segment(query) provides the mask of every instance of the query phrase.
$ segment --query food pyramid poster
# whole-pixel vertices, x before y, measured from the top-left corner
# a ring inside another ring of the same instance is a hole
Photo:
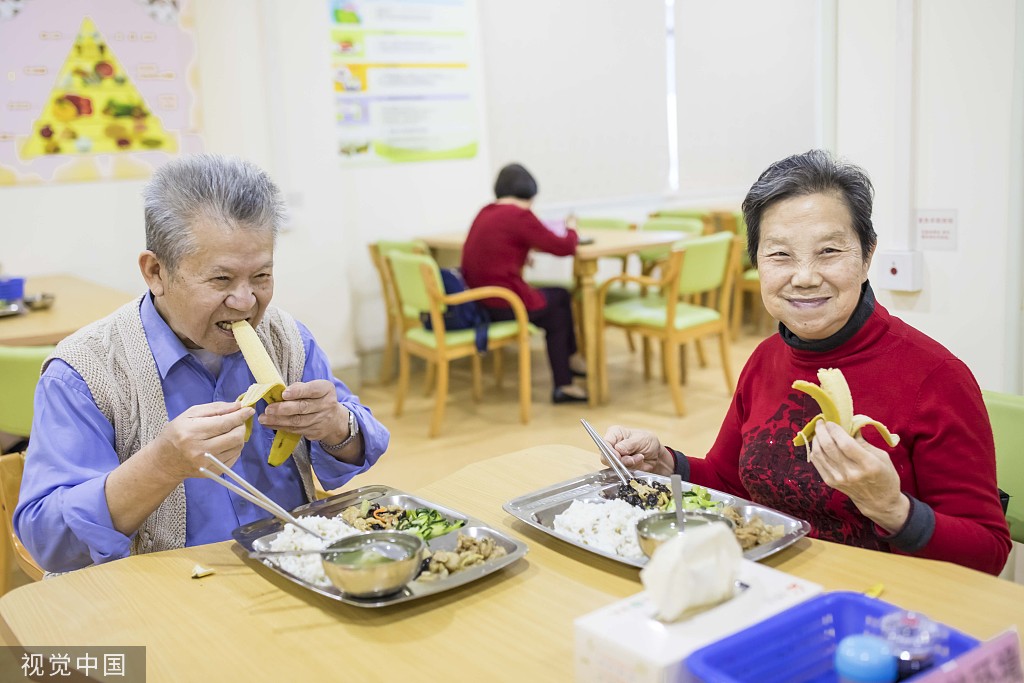
[[[177,0],[0,0],[0,100],[6,104],[0,112],[0,185],[63,181],[142,178],[174,154],[201,150],[197,121],[194,42],[189,15]]]

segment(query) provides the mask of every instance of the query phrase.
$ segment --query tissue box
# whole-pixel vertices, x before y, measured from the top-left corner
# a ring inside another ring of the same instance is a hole
[[[683,661],[690,653],[727,635],[734,633],[820,593],[821,586],[750,561],[742,560],[738,577],[750,587],[728,601],[709,608],[694,610],[691,615],[671,624],[662,623],[654,618],[655,608],[647,593],[643,592],[576,619],[574,623],[576,680],[591,683],[680,683],[690,680]]]

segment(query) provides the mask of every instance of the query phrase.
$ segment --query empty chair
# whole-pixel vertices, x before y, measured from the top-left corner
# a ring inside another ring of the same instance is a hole
[[[747,234],[747,226],[742,213],[738,211],[735,215],[735,222],[738,236],[743,239],[743,248],[738,266],[733,293],[732,316],[732,335],[734,339],[739,336],[746,297],[749,293],[751,317],[756,332],[761,332],[763,326],[767,331],[768,325],[762,325],[762,321],[770,323],[771,319],[764,307],[761,297],[759,273],[753,266],[746,248]]]
[[[405,330],[411,327],[419,327],[421,323],[418,317],[408,318],[403,315],[398,303],[394,285],[391,279],[391,274],[386,262],[387,255],[392,252],[415,253],[425,254],[429,252],[425,244],[419,240],[403,241],[392,241],[382,240],[368,245],[372,260],[380,279],[387,317],[387,327],[385,344],[382,355],[380,374],[381,384],[391,380],[394,370],[394,356],[400,337]]]
[[[677,414],[684,415],[685,409],[680,382],[679,348],[681,344],[713,334],[718,334],[722,363],[727,389],[732,392],[734,384],[729,362],[729,309],[731,302],[731,289],[741,246],[740,240],[730,233],[724,232],[685,240],[672,252],[662,278],[620,276],[612,279],[602,285],[599,291],[599,310],[602,318],[598,343],[598,357],[602,370],[602,399],[608,395],[604,327],[618,327],[640,334],[647,340],[656,338],[661,344],[664,369]],[[606,304],[607,289],[620,280],[630,280],[651,288],[653,293],[643,297]],[[650,378],[650,364],[645,344],[644,372],[646,378]],[[703,304],[686,302],[688,298],[695,302],[703,299]]]
[[[29,437],[32,423],[34,394],[44,360],[55,348],[51,346],[35,347],[0,347],[0,375],[3,379],[3,389],[0,393],[0,432],[23,438]],[[42,577],[42,572],[13,533],[12,517],[18,498],[25,453],[15,452],[0,455],[0,506],[3,512],[6,536],[9,540],[0,541],[0,594],[7,591],[13,557],[27,575],[36,580]]]
[[[580,230],[611,230],[628,231],[637,229],[637,225],[627,219],[593,216],[581,216],[576,218],[576,228]],[[614,257],[622,261],[622,272],[626,272],[628,263],[628,256]]]
[[[1,547],[0,552],[0,595],[6,593],[9,588],[10,573],[11,569],[10,562],[12,556],[25,574],[33,580],[40,580],[44,572],[36,563],[15,534],[13,524],[13,516],[19,497],[20,486],[24,467],[25,452],[0,454],[0,510],[3,516],[4,534],[8,540],[0,542]]]
[[[1010,495],[1007,516],[1011,536],[1015,542],[1024,543],[1024,396],[990,391],[982,391],[983,397],[989,416],[994,436],[997,467],[997,481],[1000,488]]]
[[[446,330],[444,316],[447,306],[490,298],[500,298],[508,301],[515,315],[515,320],[489,323],[487,332],[488,350],[499,350],[505,346],[515,346],[519,353],[519,389],[520,419],[523,424],[529,423],[531,400],[531,376],[529,335],[536,330],[528,321],[528,315],[522,300],[512,291],[503,287],[481,287],[450,295],[444,293],[439,266],[431,256],[391,252],[388,258],[399,304],[406,318],[424,311],[430,314],[432,331],[421,326],[405,329],[399,341],[399,380],[395,403],[395,417],[401,416],[409,380],[410,356],[416,356],[436,364],[435,407],[429,431],[431,437],[439,435],[447,399],[449,380],[449,361],[466,356],[472,358],[473,398],[478,401],[482,398],[481,363],[473,329]]]
[[[32,424],[34,391],[39,378],[43,362],[55,348],[51,346],[25,347],[14,347],[0,346],[0,375],[3,379],[3,391],[0,391],[0,432],[22,437],[28,437]]]
[[[641,224],[640,231],[675,231],[685,233],[689,236],[698,236],[705,233],[705,222],[702,217],[691,216],[689,217],[653,217]],[[672,247],[651,247],[638,252],[641,263],[641,274],[650,275],[658,264],[668,259]]]

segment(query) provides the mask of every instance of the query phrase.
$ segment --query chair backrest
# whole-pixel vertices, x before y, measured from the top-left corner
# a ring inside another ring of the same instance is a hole
[[[994,436],[997,466],[997,480],[999,487],[1010,495],[1007,517],[1011,535],[1015,541],[1024,542],[1024,396],[983,390],[983,397],[989,416]]]
[[[0,539],[0,543],[8,544],[1,552],[11,552],[22,570],[33,580],[42,579],[43,571],[31,557],[13,531],[13,515],[18,501],[24,466],[24,452],[17,452],[0,455],[0,512],[3,516],[4,539]],[[0,563],[5,575],[0,576],[0,594],[6,592],[9,575],[7,562]]]
[[[680,295],[699,294],[720,288],[731,274],[727,272],[730,259],[734,251],[735,236],[727,231],[705,236],[696,237],[677,243],[676,249],[682,252],[682,264],[678,279],[678,291]]]
[[[576,227],[583,229],[608,230],[620,230],[624,231],[636,229],[636,225],[627,219],[600,217],[577,217],[576,222]]]
[[[398,317],[402,313],[398,306],[395,288],[386,259],[388,254],[395,252],[427,254],[429,250],[425,243],[419,240],[399,241],[380,240],[369,245],[372,260],[380,277],[383,293],[389,316]]]
[[[704,230],[704,222],[702,218],[698,217],[666,217],[658,216],[656,217],[651,217],[642,224],[640,229],[644,231],[674,231],[683,232],[689,235],[696,236],[703,234]]]
[[[418,318],[421,312],[432,311],[432,306],[437,306],[437,300],[433,298],[427,288],[422,269],[426,267],[432,272],[436,282],[435,296],[444,292],[439,266],[431,256],[424,254],[405,253],[396,251],[387,255],[399,303],[405,316]],[[441,305],[441,313],[448,307]]]
[[[740,260],[741,266],[744,271],[752,267],[747,248],[748,230],[742,211],[733,213],[736,227],[736,235],[742,239],[742,250],[740,256]]]
[[[43,361],[53,352],[54,346],[28,347],[10,347],[0,346],[0,376],[3,382],[3,388],[0,392],[0,431],[23,437],[29,436],[33,415],[33,403],[35,388],[38,382]]]

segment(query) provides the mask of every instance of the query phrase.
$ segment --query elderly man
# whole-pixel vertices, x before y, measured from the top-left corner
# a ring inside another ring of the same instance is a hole
[[[147,248],[138,260],[149,291],[139,299],[62,341],[44,367],[35,400],[35,418],[14,525],[20,538],[37,562],[48,571],[67,571],[133,554],[226,540],[237,526],[265,517],[266,513],[211,481],[198,477],[208,451],[287,509],[313,499],[313,471],[326,488],[338,487],[376,462],[388,445],[389,433],[331,372],[329,361],[306,327],[270,304],[274,289],[273,254],[284,207],[278,189],[263,171],[244,161],[198,154],[171,162],[158,171],[144,191]],[[254,327],[288,385],[281,402],[245,408],[236,400],[254,381],[230,326],[243,319]],[[275,429],[302,435],[292,457],[276,468],[267,463]],[[245,423],[252,417],[252,435],[245,441]]]

